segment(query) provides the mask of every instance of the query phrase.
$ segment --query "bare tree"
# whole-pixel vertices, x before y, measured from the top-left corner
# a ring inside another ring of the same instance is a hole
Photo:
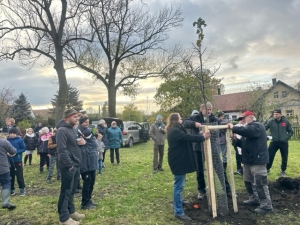
[[[12,88],[8,87],[2,87],[0,90],[0,124],[8,117],[10,116],[10,112],[13,105],[13,103],[17,98],[14,93],[15,92]]]
[[[69,59],[82,69],[92,74],[95,78],[103,83],[108,91],[108,106],[110,116],[116,116],[116,93],[118,89],[128,96],[136,96],[139,92],[139,85],[137,81],[153,77],[159,76],[174,65],[174,60],[178,54],[178,49],[174,48],[170,52],[163,46],[168,38],[167,34],[171,29],[180,27],[183,20],[181,9],[172,7],[165,7],[157,12],[151,14],[145,4],[139,4],[135,1],[131,0],[100,0],[98,6],[90,8],[90,23],[95,33],[96,41],[91,44],[87,43],[73,43],[68,45]]]
[[[0,38],[2,42],[0,52],[0,60],[9,59],[13,60],[17,58],[21,65],[30,69],[39,59],[44,60],[44,65],[48,65],[53,64],[58,76],[59,91],[55,115],[56,122],[62,118],[66,103],[67,89],[67,82],[63,57],[65,46],[71,42],[77,40],[83,40],[84,36],[88,34],[88,26],[84,25],[85,15],[88,0],[61,0],[61,2],[49,0],[24,0],[18,1],[2,0],[0,3]]]

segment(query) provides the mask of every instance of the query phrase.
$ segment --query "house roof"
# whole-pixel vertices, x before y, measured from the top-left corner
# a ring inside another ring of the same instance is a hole
[[[50,109],[40,109],[38,110],[32,110],[36,118],[36,116],[39,116],[44,119],[49,119],[47,118],[51,116],[50,111]]]
[[[240,93],[235,93],[220,95],[215,95],[213,96],[214,102],[214,108],[219,109],[217,110],[222,110],[223,112],[240,111],[242,106],[244,102],[249,100],[250,99],[250,95],[249,92],[238,92]]]

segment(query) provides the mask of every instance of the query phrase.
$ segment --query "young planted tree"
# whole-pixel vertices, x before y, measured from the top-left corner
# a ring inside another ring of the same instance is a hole
[[[31,106],[26,97],[24,94],[25,93],[21,93],[18,99],[15,100],[13,106],[12,105],[12,110],[11,117],[15,118],[16,124],[24,120],[30,121],[32,120],[31,111]]]
[[[99,4],[89,9],[89,18],[90,24],[95,34],[95,40],[92,44],[80,42],[68,44],[68,59],[76,64],[80,68],[92,74],[98,80],[103,83],[108,92],[108,110],[109,116],[116,117],[116,99],[117,89],[127,96],[136,96],[139,92],[139,86],[138,81],[152,77],[156,77],[168,71],[171,67],[175,65],[175,60],[179,53],[176,48],[169,52],[164,45],[168,37],[168,33],[171,29],[181,27],[183,19],[180,8],[166,7],[161,8],[158,12],[151,13],[146,5],[133,0],[99,0]]]
[[[59,88],[55,109],[55,120],[57,121],[62,118],[66,103],[67,93],[67,83],[65,67],[63,58],[65,46],[73,41],[83,40],[85,35],[89,33],[89,27],[82,22],[87,5],[88,0],[63,0],[59,1],[45,0],[26,0],[18,1],[2,0],[0,3],[0,37],[2,44],[0,50],[0,60],[9,59],[13,60],[17,58],[21,64],[27,68],[31,68],[38,60],[43,60],[45,65],[53,65],[57,73]]]
[[[79,112],[80,111],[83,109],[83,100],[79,100],[79,96],[80,94],[78,89],[74,87],[69,84],[68,84],[66,100],[66,108],[73,109]],[[50,111],[53,113],[56,111],[55,108],[57,106],[57,102],[59,99],[59,93],[58,91],[56,95],[53,96],[55,97],[51,99],[51,103],[53,107],[54,108]]]

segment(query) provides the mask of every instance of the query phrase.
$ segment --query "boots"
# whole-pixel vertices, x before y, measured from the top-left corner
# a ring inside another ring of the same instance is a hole
[[[30,154],[29,157],[29,165],[32,165],[32,154]]]
[[[28,159],[28,155],[27,154],[24,158],[24,165],[25,167]]]
[[[9,202],[10,198],[10,189],[3,189],[2,192],[2,208],[6,208],[10,210],[12,210],[16,208],[16,205],[12,204]]]
[[[43,171],[43,167],[40,168],[40,172],[42,175]]]

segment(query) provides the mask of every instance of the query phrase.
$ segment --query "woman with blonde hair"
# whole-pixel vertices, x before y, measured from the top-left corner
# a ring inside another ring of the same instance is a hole
[[[34,150],[36,149],[37,145],[37,138],[34,133],[32,128],[28,128],[27,130],[26,128],[26,133],[24,138],[23,139],[24,142],[26,147],[25,155],[24,160],[24,167],[26,164],[29,157],[29,165],[32,165],[32,155]]]

